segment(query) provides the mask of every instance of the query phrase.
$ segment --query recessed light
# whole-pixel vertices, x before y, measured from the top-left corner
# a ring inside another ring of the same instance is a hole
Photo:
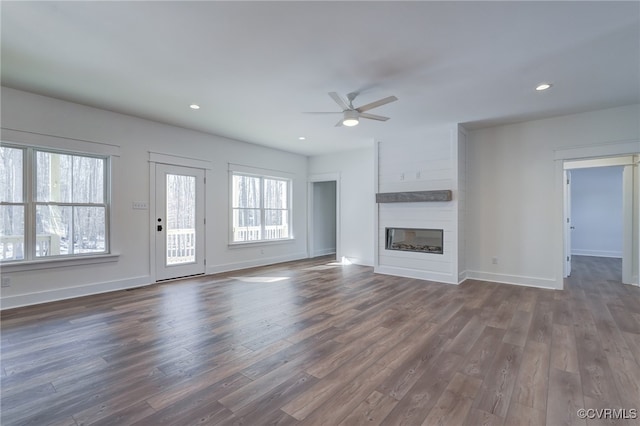
[[[543,91],[549,89],[553,85],[549,83],[541,83],[534,89],[537,91]]]
[[[301,135],[298,139],[302,141],[307,139],[305,138],[307,137],[302,136]]]
[[[196,110],[200,109],[200,106],[196,104],[192,104],[191,103],[190,108]]]

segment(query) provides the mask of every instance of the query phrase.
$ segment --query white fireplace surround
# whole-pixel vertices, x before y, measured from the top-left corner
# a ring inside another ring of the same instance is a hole
[[[383,141],[377,143],[375,155],[376,229],[376,239],[374,271],[378,273],[456,284],[464,280],[464,253],[460,249],[463,236],[463,224],[461,211],[464,207],[464,152],[466,136],[457,125],[445,131],[409,142]],[[442,229],[443,250],[441,254],[387,249],[386,232],[387,228]]]

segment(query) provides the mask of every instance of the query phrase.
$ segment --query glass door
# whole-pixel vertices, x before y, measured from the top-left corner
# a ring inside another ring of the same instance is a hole
[[[200,274],[205,273],[204,240],[205,217],[204,188],[204,170],[186,167],[156,164],[156,211],[154,227],[156,236],[156,280],[162,280]]]

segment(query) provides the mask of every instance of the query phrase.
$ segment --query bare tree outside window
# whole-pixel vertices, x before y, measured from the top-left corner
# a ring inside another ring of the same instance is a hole
[[[106,159],[76,154],[59,153],[29,148],[2,147],[0,151],[0,178],[2,201],[1,221],[2,225],[2,244],[0,248],[0,260],[18,260],[95,253],[105,253],[107,249],[107,207],[105,181]],[[25,193],[22,181],[27,173],[35,183],[30,199],[23,199]],[[32,218],[26,227],[35,231],[35,242],[25,240],[25,214],[28,210]],[[32,165],[24,162],[27,152],[35,160]]]
[[[23,186],[24,172],[23,168],[24,160],[24,149],[1,146],[0,152],[0,260],[24,260],[24,252],[25,234],[24,229],[25,217],[24,190]]]

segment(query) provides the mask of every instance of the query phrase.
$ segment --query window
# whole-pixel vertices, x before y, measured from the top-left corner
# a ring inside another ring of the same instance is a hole
[[[0,261],[15,261],[34,260],[56,257],[65,257],[108,252],[107,158],[42,150],[29,147],[5,146],[0,147]]]
[[[291,238],[290,211],[290,180],[286,179],[235,173],[235,171],[232,175],[232,242],[249,242],[278,240]]]

